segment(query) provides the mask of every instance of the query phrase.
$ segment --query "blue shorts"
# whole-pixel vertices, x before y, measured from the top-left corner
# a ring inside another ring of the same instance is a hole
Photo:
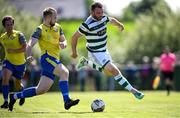
[[[60,60],[58,60],[55,58],[51,56],[46,53],[42,55],[41,58],[40,62],[41,62],[42,71],[41,75],[47,76],[48,77],[53,80],[55,79],[55,75],[53,73],[54,70],[57,65],[61,63]]]
[[[24,74],[25,68],[25,64],[19,65],[15,65],[11,63],[7,60],[4,60],[3,63],[3,68],[6,68],[12,72],[12,76],[13,76],[17,79],[22,79]]]

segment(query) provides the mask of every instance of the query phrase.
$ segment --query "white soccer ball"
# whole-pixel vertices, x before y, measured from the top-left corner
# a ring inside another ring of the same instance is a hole
[[[103,100],[100,99],[96,99],[92,102],[91,107],[92,111],[95,112],[103,112],[103,111],[105,108],[105,104]]]

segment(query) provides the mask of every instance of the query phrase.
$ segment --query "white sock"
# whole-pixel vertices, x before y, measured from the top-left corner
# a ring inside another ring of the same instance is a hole
[[[102,72],[102,68],[96,64],[89,60],[88,61],[87,65],[92,68],[98,71]]]
[[[129,83],[125,77],[120,74],[119,74],[113,78],[123,87],[129,91],[131,91],[133,88],[130,83]]]

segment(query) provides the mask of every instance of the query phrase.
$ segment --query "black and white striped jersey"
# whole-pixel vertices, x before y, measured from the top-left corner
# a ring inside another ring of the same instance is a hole
[[[86,21],[82,23],[78,30],[80,34],[84,34],[86,38],[87,41],[86,46],[88,50],[88,51],[93,52],[105,52],[106,50],[107,39],[107,35],[106,30],[107,30],[106,25],[109,21],[109,18],[108,17],[104,15],[100,21],[95,20],[92,16],[89,16],[86,20]]]

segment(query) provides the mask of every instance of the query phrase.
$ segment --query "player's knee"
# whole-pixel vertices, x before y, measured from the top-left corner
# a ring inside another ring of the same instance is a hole
[[[66,78],[68,79],[69,75],[69,70],[68,69],[64,69],[63,72],[63,74],[62,75]]]
[[[64,69],[64,73],[68,76],[69,75],[69,71],[66,67],[66,69]]]
[[[113,75],[117,75],[119,72],[119,70],[113,66],[109,66],[105,69],[109,70],[107,71]]]

